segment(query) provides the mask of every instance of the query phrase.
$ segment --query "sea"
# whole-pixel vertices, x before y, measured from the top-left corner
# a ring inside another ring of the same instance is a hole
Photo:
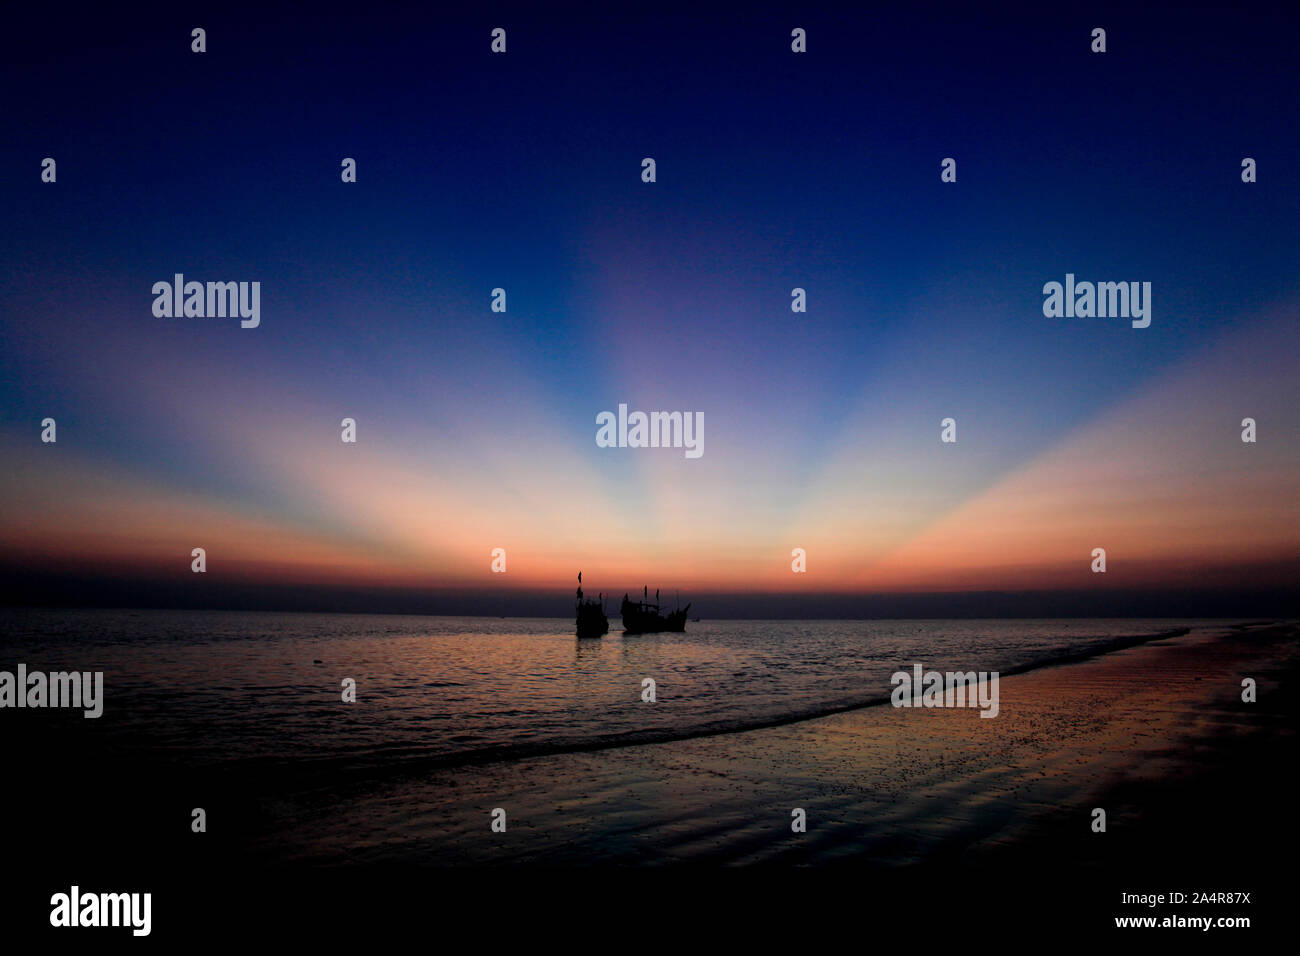
[[[888,701],[893,673],[921,663],[926,669],[1013,672],[1089,656],[1181,629],[1222,628],[1223,622],[1159,619],[782,621],[708,620],[688,623],[686,632],[576,639],[571,619],[458,617],[164,610],[78,610],[0,609],[0,670],[103,671],[103,716],[84,723],[80,713],[58,715],[59,722],[93,726],[97,745],[194,768],[217,766],[265,774],[281,766],[304,770],[418,771],[735,732],[794,722]],[[355,702],[344,700],[348,680],[355,683]],[[647,678],[653,681],[655,701],[646,702]]]

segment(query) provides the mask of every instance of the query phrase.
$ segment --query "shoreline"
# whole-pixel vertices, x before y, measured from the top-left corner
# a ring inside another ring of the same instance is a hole
[[[1290,903],[1268,879],[1268,860],[1295,844],[1296,827],[1287,789],[1274,785],[1300,731],[1300,624],[1224,628],[1148,642],[1089,659],[1005,677],[999,718],[982,720],[975,710],[871,707],[779,727],[698,739],[443,770],[357,789],[353,783],[301,792],[252,792],[238,779],[144,763],[123,764],[89,746],[50,750],[37,739],[18,737],[13,757],[29,808],[8,822],[10,851],[28,867],[9,905],[39,932],[53,893],[81,888],[153,891],[159,932],[206,924],[218,911],[283,922],[286,913],[369,914],[376,919],[427,912],[433,900],[461,921],[498,921],[502,902],[516,918],[543,925],[576,901],[613,898],[638,907],[717,922],[716,895],[724,889],[758,912],[791,913],[815,904],[822,924],[845,932],[942,908],[947,919],[991,920],[1070,933],[1115,932],[1114,916],[1249,915],[1263,926]],[[1152,909],[1122,905],[1123,893],[1249,891],[1250,906]],[[1259,680],[1259,703],[1240,705],[1240,674]],[[1108,833],[1091,833],[1089,812],[1099,804],[1108,810]],[[191,833],[189,808],[207,809],[209,833]],[[506,834],[489,830],[490,811],[500,806],[509,814]],[[789,829],[794,806],[807,810],[807,833]],[[609,908],[610,929],[624,928],[626,906]]]
[[[1143,863],[1137,845],[1180,863],[1270,844],[1272,832],[1291,827],[1291,812],[1265,782],[1286,756],[1298,709],[1293,679],[1300,656],[1300,624],[1220,627],[1146,641],[1079,662],[1061,663],[1002,677],[1000,716],[984,720],[975,709],[864,707],[774,727],[650,744],[363,778],[350,774],[300,776],[289,786],[216,767],[200,769],[119,755],[53,738],[18,736],[13,751],[30,807],[13,823],[15,851],[36,859],[61,859],[120,878],[124,871],[152,880],[161,872],[234,877],[263,867],[295,879],[414,870],[494,872],[521,863],[520,874],[552,868],[801,871],[855,869],[931,873],[958,863],[960,870],[1085,867],[1100,871]],[[1259,679],[1259,704],[1239,704],[1241,673]],[[205,807],[212,832],[202,837],[190,833],[189,808]],[[1101,804],[1109,811],[1109,833],[1091,834],[1088,811]],[[508,811],[508,832],[492,833],[488,817],[497,806]],[[792,809],[807,811],[807,833],[790,831]],[[86,781],[110,782],[86,802]],[[1224,809],[1193,809],[1201,795]]]
[[[878,696],[722,725],[708,725],[679,731],[651,730],[626,733],[614,739],[598,738],[527,745],[502,745],[474,750],[403,758],[400,762],[359,765],[352,759],[331,757],[306,759],[289,766],[248,762],[226,769],[233,774],[250,773],[264,780],[266,774],[281,774],[301,781],[315,775],[328,778],[335,783],[343,774],[354,777],[358,786],[439,771],[487,766],[494,764],[659,745],[769,730],[887,705],[892,691],[883,689]],[[1128,648],[1188,635],[1193,628],[1181,627],[1104,639],[1095,647],[1035,659],[998,671],[1002,678],[1101,657]],[[1238,623],[1234,628],[1256,626]],[[1197,625],[1204,629],[1215,625]]]
[[[765,728],[650,744],[525,758],[507,763],[451,768],[380,784],[372,792],[291,799],[265,821],[262,860],[287,865],[573,865],[755,864],[824,865],[848,861],[889,866],[953,859],[1002,861],[1039,837],[1091,834],[1087,810],[1125,780],[1155,776],[1176,786],[1204,774],[1178,755],[1181,747],[1223,763],[1231,740],[1250,737],[1260,746],[1256,716],[1273,712],[1257,705],[1229,704],[1241,692],[1237,672],[1258,671],[1261,698],[1275,690],[1286,659],[1293,659],[1300,630],[1293,624],[1227,627],[1208,634],[1153,638],[1077,662],[1058,662],[1002,678],[1002,716],[986,721],[970,710],[911,710],[869,706]],[[1109,821],[1110,835],[1132,832],[1134,815],[1120,805]],[[489,813],[498,806],[508,811],[508,833],[489,832]],[[807,833],[792,834],[789,814],[799,806],[808,813]]]

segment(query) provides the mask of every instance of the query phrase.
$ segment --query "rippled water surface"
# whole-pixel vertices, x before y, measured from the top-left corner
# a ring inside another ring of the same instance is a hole
[[[170,754],[185,762],[345,760],[363,765],[421,758],[452,763],[498,754],[527,754],[737,729],[888,697],[890,673],[917,663],[940,670],[1006,670],[1104,646],[1117,636],[1145,634],[1198,623],[1178,620],[942,621],[707,621],[689,624],[686,634],[609,635],[599,640],[576,640],[569,620],[167,611],[67,611],[7,610],[0,612],[0,670],[12,671],[20,660],[33,670],[104,670],[105,713],[96,730],[132,746]],[[356,679],[358,703],[341,702],[341,680]],[[656,681],[658,702],[641,702],[642,679]]]

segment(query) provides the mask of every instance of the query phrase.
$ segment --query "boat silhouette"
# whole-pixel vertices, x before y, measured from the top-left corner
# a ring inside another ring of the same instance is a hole
[[[599,601],[591,599],[584,600],[581,585],[581,571],[578,575],[579,585],[577,589],[575,609],[576,617],[576,633],[578,638],[599,638],[608,632],[608,619],[603,608],[603,594]]]
[[[666,614],[661,613],[658,590],[655,603],[648,602],[648,585],[643,590],[643,601],[633,603],[625,593],[621,607],[621,612],[625,633],[636,634],[668,631],[677,632],[684,632],[690,604]]]

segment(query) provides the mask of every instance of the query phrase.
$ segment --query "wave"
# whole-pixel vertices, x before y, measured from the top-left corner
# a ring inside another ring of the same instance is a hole
[[[353,753],[299,759],[287,764],[283,757],[253,757],[229,761],[218,767],[223,776],[247,774],[256,784],[287,783],[297,790],[311,790],[318,786],[334,789],[345,783],[372,783],[378,780],[420,775],[437,771],[552,756],[613,750],[734,734],[779,727],[888,704],[891,692],[885,690],[878,694],[769,715],[699,724],[691,727],[629,731],[579,738],[555,738],[544,741],[497,745],[450,752],[437,752],[404,743],[379,748],[368,746]],[[1179,627],[1160,631],[1098,639],[1094,644],[1046,655],[998,670],[1001,677],[1082,661],[1146,643],[1189,635],[1191,628]]]

